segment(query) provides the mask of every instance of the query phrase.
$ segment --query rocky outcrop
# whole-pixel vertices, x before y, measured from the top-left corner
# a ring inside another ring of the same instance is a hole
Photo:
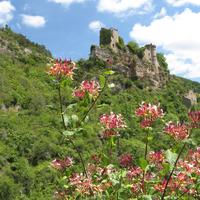
[[[123,49],[116,49],[119,40],[115,40],[112,38],[119,38],[117,30],[112,28],[113,29],[108,29],[108,33],[110,33],[110,39],[108,38],[109,34],[105,36],[107,42],[107,46],[104,42],[103,46],[100,41],[100,46],[91,45],[90,58],[102,60],[108,63],[109,67],[116,71],[123,74],[133,80],[139,80],[145,83],[146,86],[150,88],[160,88],[166,85],[169,78],[169,73],[165,70],[160,65],[157,59],[156,46],[151,44],[145,46],[143,52],[143,57],[141,58],[136,54],[132,53],[126,45]],[[104,27],[103,31],[100,31],[100,36],[102,39],[102,32],[106,32]],[[115,45],[114,41],[117,43]]]
[[[197,105],[197,94],[192,90],[189,91],[189,92],[184,95],[183,100],[184,104],[189,108],[194,105]]]
[[[134,55],[126,48],[123,50],[118,50],[118,53],[113,52],[110,48],[96,46],[92,46],[91,48],[90,57],[94,59],[99,59],[104,61],[108,63],[109,67],[116,71],[123,74],[127,77],[133,80],[139,80],[146,83],[147,86],[151,88],[160,88],[166,85],[167,82],[169,78],[169,74],[164,71],[160,66],[158,63],[155,67],[155,65],[145,57],[142,59],[137,56],[138,55]]]

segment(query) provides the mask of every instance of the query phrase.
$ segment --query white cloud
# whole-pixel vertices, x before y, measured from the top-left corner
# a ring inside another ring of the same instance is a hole
[[[35,16],[27,15],[23,14],[22,17],[22,24],[26,25],[27,26],[36,28],[43,27],[45,25],[46,21],[44,17],[42,16]]]
[[[105,26],[101,21],[95,20],[96,21],[92,21],[90,22],[88,28],[89,26],[89,29],[95,32],[98,32],[102,27],[106,27]]]
[[[130,37],[138,41],[142,44],[149,43],[153,43],[163,48],[166,52],[170,52],[166,56],[171,72],[176,74],[183,75],[188,78],[200,78],[200,58],[199,54],[200,50],[200,42],[199,38],[200,32],[200,26],[198,26],[200,19],[200,12],[194,12],[189,9],[185,9],[184,11],[180,13],[173,16],[166,16],[159,19],[154,19],[149,26],[145,26],[138,24],[134,25],[130,33]]]
[[[190,4],[200,6],[200,0],[166,0],[167,2],[167,3],[171,4],[171,5],[176,7],[185,5],[186,4]]]
[[[13,12],[15,9],[15,8],[11,3],[10,1],[0,1],[0,25],[4,25],[8,23],[11,19],[12,21],[13,16]]]
[[[97,7],[98,11],[101,12],[106,12],[114,14],[118,16],[122,16],[132,14],[136,12],[138,13],[139,12],[142,14],[147,12],[152,9],[152,0],[99,0]]]
[[[74,3],[82,3],[88,0],[48,0],[48,1],[56,3],[63,5],[68,6]]]
[[[167,11],[165,7],[162,7],[159,13],[157,13],[154,15],[154,19],[163,17],[167,15]]]

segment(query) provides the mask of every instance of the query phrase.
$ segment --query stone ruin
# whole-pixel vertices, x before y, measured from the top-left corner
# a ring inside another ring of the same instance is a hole
[[[168,74],[166,74],[160,66],[157,57],[156,46],[152,44],[148,44],[144,46],[144,55],[142,59],[137,56],[132,54],[126,45],[123,50],[118,48],[119,39],[120,37],[117,29],[113,28],[107,29],[103,27],[100,31],[100,39],[99,46],[95,45],[92,45],[90,51],[90,58],[102,60],[106,62],[115,70],[120,72],[124,74],[131,79],[144,81],[149,83],[149,87],[156,88],[160,88],[164,86],[167,82],[169,78]]]
[[[189,92],[184,95],[183,100],[183,101],[187,108],[188,107],[189,108],[194,105],[197,105],[197,95],[193,90],[189,90]]]

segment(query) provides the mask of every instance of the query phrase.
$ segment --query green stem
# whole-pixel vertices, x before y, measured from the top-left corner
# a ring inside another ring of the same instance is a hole
[[[73,147],[76,151],[80,159],[82,165],[83,171],[87,178],[88,178],[88,177],[84,161],[82,156],[78,148],[75,144],[71,138],[68,138],[69,141]],[[60,106],[60,110],[62,121],[63,126],[66,131],[67,129],[67,128],[65,124],[64,117],[62,102],[61,90],[60,85],[59,83],[58,90],[59,100]]]
[[[146,139],[145,150],[144,159],[147,160],[148,146],[148,140],[149,134],[149,130],[147,130]],[[143,192],[146,193],[145,182],[145,170],[143,170],[143,174],[142,185]]]

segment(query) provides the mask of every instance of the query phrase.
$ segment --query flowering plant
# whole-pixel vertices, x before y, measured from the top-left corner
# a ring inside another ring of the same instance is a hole
[[[164,113],[160,105],[154,105],[144,102],[135,109],[135,116],[139,118],[140,122],[140,126],[145,133],[145,140],[144,155],[137,159],[131,152],[121,152],[117,144],[121,129],[126,130],[127,126],[125,121],[121,114],[112,113],[99,115],[99,120],[101,127],[101,135],[97,134],[97,138],[101,142],[99,146],[100,152],[93,152],[90,159],[85,160],[82,152],[76,144],[74,138],[78,131],[83,130],[83,124],[90,122],[90,119],[86,120],[96,105],[102,94],[106,88],[107,76],[101,76],[99,80],[101,84],[94,80],[83,80],[80,87],[75,89],[72,96],[77,97],[75,101],[82,101],[87,93],[92,97],[90,102],[91,104],[80,120],[77,116],[75,125],[72,129],[65,124],[64,112],[60,85],[63,78],[72,78],[73,72],[75,65],[72,61],[56,61],[56,63],[50,70],[50,74],[54,76],[59,83],[58,92],[60,106],[60,110],[63,126],[63,135],[76,152],[79,159],[73,159],[68,155],[62,159],[56,159],[51,162],[51,166],[62,174],[63,183],[62,187],[58,187],[55,193],[55,199],[151,199],[159,200],[170,199],[196,199],[200,198],[200,147],[193,147],[191,144],[191,137],[193,129],[199,128],[200,118],[200,111],[189,112],[189,122],[176,123],[170,122],[165,125],[162,133],[174,138],[174,144],[167,150],[162,149],[158,150],[152,149],[149,151],[152,142],[149,138],[153,137],[153,124],[159,119],[164,117]]]

